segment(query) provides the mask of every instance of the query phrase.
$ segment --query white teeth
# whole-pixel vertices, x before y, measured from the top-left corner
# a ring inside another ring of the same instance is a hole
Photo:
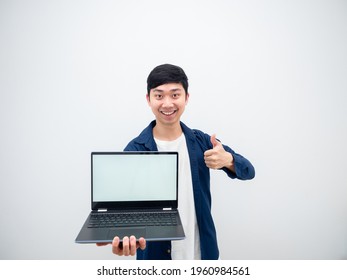
[[[173,114],[174,112],[175,111],[169,112],[164,112],[162,111],[163,114],[168,116]]]

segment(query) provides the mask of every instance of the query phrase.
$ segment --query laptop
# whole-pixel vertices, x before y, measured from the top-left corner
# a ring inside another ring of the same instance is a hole
[[[125,236],[133,235],[138,239],[143,236],[147,241],[179,240],[186,238],[178,210],[178,152],[91,152],[91,211],[75,240],[76,243],[94,243],[111,242],[116,235],[121,239]]]

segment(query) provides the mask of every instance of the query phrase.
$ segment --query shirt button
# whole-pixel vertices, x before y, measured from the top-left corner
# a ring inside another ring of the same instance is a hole
[[[169,250],[168,248],[167,253],[170,254],[171,252],[170,248]]]

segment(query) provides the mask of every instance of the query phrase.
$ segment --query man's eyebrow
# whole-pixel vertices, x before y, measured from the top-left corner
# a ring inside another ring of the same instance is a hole
[[[160,93],[165,92],[163,90],[155,88],[154,90],[153,88],[153,92],[162,92]]]
[[[177,91],[181,91],[181,88],[176,88],[169,90],[172,92]]]
[[[171,92],[181,91],[183,89],[179,88],[174,88],[169,90]],[[162,93],[166,91],[159,89],[155,88],[154,90],[153,88],[153,92],[157,92]]]

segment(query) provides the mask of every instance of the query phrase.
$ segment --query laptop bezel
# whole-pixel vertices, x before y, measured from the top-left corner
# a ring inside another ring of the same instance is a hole
[[[129,210],[162,209],[166,208],[177,209],[178,205],[178,152],[170,151],[119,151],[117,152],[92,152],[91,155],[91,208],[93,211],[97,211],[101,209],[114,210]],[[94,201],[93,196],[93,155],[118,155],[120,154],[122,155],[126,154],[133,155],[147,154],[151,155],[156,154],[168,154],[176,156],[176,200],[147,201],[129,201],[125,202],[121,201],[116,202],[104,201]]]

